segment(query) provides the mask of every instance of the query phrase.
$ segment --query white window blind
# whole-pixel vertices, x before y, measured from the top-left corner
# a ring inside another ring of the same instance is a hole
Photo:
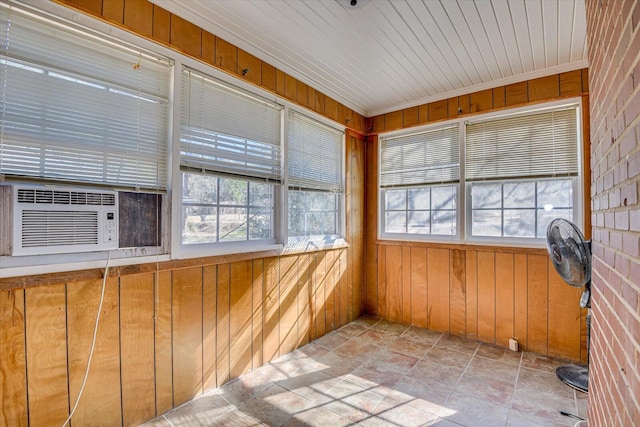
[[[289,187],[298,190],[315,190],[335,192],[339,193],[343,192],[343,167],[342,144],[344,132],[322,123],[296,111],[289,110],[288,154]]]
[[[511,117],[468,124],[466,128],[466,177],[468,181],[489,179],[544,177],[574,176],[578,174],[577,108],[573,106],[561,110],[541,112],[515,117]]]
[[[181,165],[183,170],[222,174],[275,182],[281,182],[281,147],[282,107],[278,105],[221,82],[191,69],[184,68],[182,75]]]
[[[458,182],[460,173],[459,144],[459,126],[449,126],[433,130],[412,134],[386,138],[382,138],[380,142],[380,187],[386,187],[447,183]]]
[[[167,141],[170,65],[168,60],[155,57],[131,48],[64,25],[27,14],[13,7],[0,6],[0,174],[86,183],[96,183],[146,189],[164,189],[167,181]]]

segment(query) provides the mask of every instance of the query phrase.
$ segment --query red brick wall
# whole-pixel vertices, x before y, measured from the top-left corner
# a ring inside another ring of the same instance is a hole
[[[640,0],[586,0],[590,89],[593,247],[593,268],[592,335],[589,394],[589,426],[640,426],[640,207],[638,200],[640,175]]]

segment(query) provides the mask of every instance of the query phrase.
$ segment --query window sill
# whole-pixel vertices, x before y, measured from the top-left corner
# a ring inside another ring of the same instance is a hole
[[[472,242],[449,242],[427,241],[413,241],[403,240],[377,239],[375,242],[376,245],[387,246],[399,246],[444,249],[461,250],[469,251],[470,250],[487,251],[507,253],[511,253],[515,252],[525,254],[546,255],[548,250],[544,247],[539,245],[529,245],[502,243]]]
[[[326,250],[342,249],[350,247],[344,238],[336,238],[334,239],[319,240],[307,239],[291,239],[282,251],[282,255],[290,255],[315,252]]]

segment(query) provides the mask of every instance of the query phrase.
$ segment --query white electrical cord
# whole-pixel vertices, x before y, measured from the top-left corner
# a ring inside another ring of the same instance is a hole
[[[95,347],[100,316],[103,304],[106,285],[111,254],[109,250],[104,274],[100,299],[98,310],[97,312],[91,347],[84,376],[83,381],[74,405],[68,417],[63,424],[62,427],[67,426],[77,408],[87,382],[89,372],[94,352]]]

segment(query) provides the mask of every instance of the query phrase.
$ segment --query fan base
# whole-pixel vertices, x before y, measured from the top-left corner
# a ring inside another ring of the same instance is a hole
[[[556,374],[561,381],[573,388],[584,393],[588,393],[588,381],[589,375],[587,366],[573,365],[564,365],[556,368]]]

